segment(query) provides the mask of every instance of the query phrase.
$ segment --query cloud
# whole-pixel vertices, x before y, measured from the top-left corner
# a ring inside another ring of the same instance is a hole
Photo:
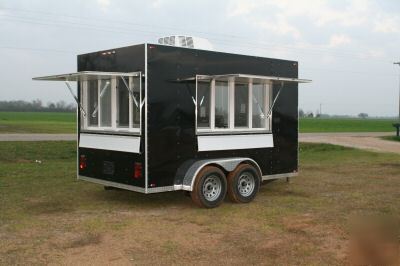
[[[152,2],[151,5],[152,8],[160,8],[162,5],[164,1],[162,0],[156,0]]]
[[[380,16],[376,18],[374,22],[374,26],[373,30],[376,32],[387,33],[399,33],[400,31],[400,18],[399,16],[381,15]]]
[[[375,48],[370,48],[372,49],[369,49],[365,52],[360,54],[360,56],[359,57],[363,59],[370,59],[368,58],[376,59],[380,59],[384,58],[386,54],[384,50]]]
[[[264,16],[269,13],[264,13],[261,17],[256,15],[255,11],[260,10],[268,9],[267,6],[271,4],[267,1],[253,0],[236,0],[231,2],[228,6],[226,16],[230,18],[235,17],[241,17],[249,23],[254,26],[273,33],[279,35],[288,35],[296,39],[301,38],[301,33],[299,29],[295,26],[289,22],[288,17],[281,13],[277,13],[272,16]],[[271,10],[267,11],[267,12],[271,13]]]
[[[250,15],[255,16],[254,11],[265,11],[260,13],[263,15],[257,17],[260,19],[273,16],[284,18],[287,21],[293,18],[307,18],[315,27],[322,27],[328,25],[339,25],[345,27],[351,27],[365,25],[370,17],[375,13],[375,8],[369,0],[354,0],[347,2],[339,8],[332,5],[332,1],[322,0],[294,1],[290,0],[233,0],[228,6],[227,13],[227,17],[244,16]],[[292,25],[290,26],[293,28],[296,26]]]
[[[229,19],[239,20],[253,30],[258,31],[262,30],[271,34],[265,34],[269,37],[289,36],[295,41],[286,49],[311,51],[315,49],[316,51],[346,48],[353,50],[341,50],[342,54],[350,54],[354,57],[382,59],[390,53],[384,49],[377,49],[380,45],[373,36],[373,33],[400,34],[400,16],[392,10],[385,8],[376,1],[370,0],[347,0],[340,5],[328,0],[311,0],[303,1],[281,0],[232,0],[227,4],[226,15]],[[364,41],[361,36],[365,33],[371,36]],[[306,47],[298,46],[302,42]],[[333,31],[341,31],[333,35]],[[360,32],[358,36],[352,34]],[[322,40],[327,40],[323,45]],[[331,61],[330,57],[325,61]],[[287,43],[287,39],[282,39]]]
[[[343,46],[351,43],[352,42],[351,38],[347,36],[342,34],[338,35],[339,34],[335,34],[330,37],[330,38],[328,46],[332,48],[338,47],[339,46]]]
[[[284,16],[277,16],[276,20],[271,21],[259,20],[254,20],[253,23],[261,28],[269,31],[275,34],[280,35],[289,35],[295,39],[299,39],[301,37],[301,33],[299,29],[291,24]]]
[[[252,12],[258,6],[262,5],[263,4],[258,1],[250,0],[245,1],[243,0],[237,0],[232,2],[228,5],[227,14],[228,17],[232,17],[246,15]]]
[[[97,0],[97,2],[100,7],[103,11],[107,10],[111,3],[110,0]]]
[[[314,27],[318,28],[327,26],[358,27],[368,24],[370,18],[375,12],[373,5],[369,0],[354,0],[347,2],[339,7],[332,4],[332,1],[322,0],[295,1],[289,0],[232,0],[228,5],[226,12],[227,18],[239,17],[255,26],[261,27],[266,30],[275,34],[282,35],[288,35],[295,39],[299,39],[302,35],[302,29],[294,22],[299,20],[303,21],[306,20]],[[332,45],[336,45],[339,39],[334,39]],[[342,42],[345,41],[342,37]]]

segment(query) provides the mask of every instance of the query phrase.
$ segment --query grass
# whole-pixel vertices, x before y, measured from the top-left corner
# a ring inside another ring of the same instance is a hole
[[[76,130],[75,117],[75,113],[59,113],[37,112],[0,112],[0,133],[74,133]],[[342,118],[338,119],[334,118],[301,118],[299,127],[301,133],[324,132],[395,132],[392,124],[396,121],[387,119],[370,119]]]
[[[400,142],[400,137],[394,136],[383,136],[382,139],[387,140]]]
[[[49,112],[0,112],[0,133],[73,133],[76,131],[75,114],[76,113]]]
[[[376,153],[330,145],[302,144],[300,151],[300,175],[289,183],[277,181],[262,186],[258,196],[252,204],[233,204],[227,201],[218,208],[209,210],[196,208],[183,193],[176,192],[144,195],[127,191],[104,191],[101,186],[76,180],[75,142],[33,142],[29,143],[5,142],[0,147],[0,265],[27,264],[221,264],[310,265],[343,265],[347,260],[352,218],[373,215],[400,218],[399,188],[400,184],[400,155]]]
[[[395,128],[391,125],[396,121],[395,120],[385,119],[367,119],[345,118],[302,118],[300,121],[300,133],[326,132],[394,132]]]

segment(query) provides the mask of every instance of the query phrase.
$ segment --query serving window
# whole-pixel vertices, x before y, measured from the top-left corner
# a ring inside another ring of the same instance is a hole
[[[101,131],[126,132],[139,133],[141,126],[140,120],[141,114],[141,80],[140,76],[111,76],[106,78],[86,80],[81,81],[81,102],[83,109],[87,111],[86,115],[82,115],[81,129],[87,131]]]
[[[196,127],[198,133],[223,132],[232,132],[271,131],[271,118],[268,114],[271,105],[272,91],[272,85],[271,81],[258,79],[229,77],[213,78],[203,79],[196,77]]]

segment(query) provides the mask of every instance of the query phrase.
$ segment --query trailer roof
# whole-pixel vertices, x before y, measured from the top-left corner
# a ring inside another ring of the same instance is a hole
[[[113,76],[125,76],[123,77],[130,76],[134,76],[132,77],[140,76],[140,72],[112,72],[90,71],[81,71],[83,72],[78,72],[65,74],[53,75],[49,76],[37,77],[33,78],[33,80],[37,80],[58,81],[80,81],[91,80],[108,79]]]
[[[196,77],[186,78],[188,79],[181,79],[186,81],[195,80],[205,80],[205,81],[213,79],[226,80],[233,78],[236,80],[241,81],[246,81],[250,79],[254,81],[267,81],[265,80],[272,81],[288,82],[303,83],[309,83],[313,80],[305,79],[291,78],[287,77],[267,76],[256,75],[244,74],[225,74],[223,75],[196,75]]]

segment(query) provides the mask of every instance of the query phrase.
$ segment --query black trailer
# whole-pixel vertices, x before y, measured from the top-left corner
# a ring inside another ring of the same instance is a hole
[[[298,79],[298,62],[152,44],[141,44],[132,46],[78,55],[78,73],[33,78],[37,80],[47,80],[64,81],[72,92],[69,82],[77,80],[77,99],[78,179],[100,184],[106,187],[114,187],[144,193],[153,193],[178,190],[189,191],[194,202],[203,207],[214,207],[219,205],[227,194],[232,201],[242,203],[251,201],[256,195],[262,181],[296,176],[298,171],[298,83],[310,81]]]

